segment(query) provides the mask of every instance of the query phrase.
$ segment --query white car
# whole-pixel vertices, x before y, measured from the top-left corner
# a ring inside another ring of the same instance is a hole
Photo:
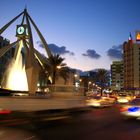
[[[119,94],[119,96],[117,98],[117,103],[127,103],[132,100],[132,97],[125,94]]]
[[[111,106],[114,102],[113,100],[108,98],[97,96],[86,100],[88,106],[95,107],[107,107]]]
[[[125,119],[134,118],[140,120],[140,98],[135,98],[137,99],[133,99],[129,104],[124,105],[120,108],[120,112],[123,118]]]

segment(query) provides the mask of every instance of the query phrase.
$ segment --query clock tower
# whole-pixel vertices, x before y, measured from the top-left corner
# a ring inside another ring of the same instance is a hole
[[[27,25],[23,24],[19,25],[17,25],[16,32],[16,36],[20,38],[22,37],[26,37],[27,35]]]

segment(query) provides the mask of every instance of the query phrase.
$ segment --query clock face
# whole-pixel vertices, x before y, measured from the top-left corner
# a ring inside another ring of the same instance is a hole
[[[17,33],[19,34],[23,34],[25,30],[23,26],[21,26],[17,28]]]

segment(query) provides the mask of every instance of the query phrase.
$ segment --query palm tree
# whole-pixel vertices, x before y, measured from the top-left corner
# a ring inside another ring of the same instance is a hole
[[[70,68],[68,68],[66,63],[64,63],[62,62],[66,59],[59,56],[61,55],[57,54],[55,54],[53,55],[52,56],[48,58],[49,64],[50,62],[51,67],[49,71],[51,73],[52,77],[52,84],[55,84],[55,82],[59,75],[60,76],[65,80],[65,84],[66,82],[68,77],[69,69]]]
[[[39,75],[39,80],[40,86],[46,86],[44,85],[48,84],[49,80],[50,70],[50,66],[46,64],[43,64],[43,68],[41,67]]]
[[[97,76],[97,80],[100,84],[101,88],[101,95],[102,97],[102,93],[104,86],[105,88],[105,84],[107,84],[109,79],[109,75],[108,71],[102,68],[100,69],[98,69]]]
[[[66,67],[61,67],[59,71],[58,69],[58,75],[64,79],[64,84],[68,83],[67,82],[67,80],[69,77],[70,70],[69,67],[65,66]]]

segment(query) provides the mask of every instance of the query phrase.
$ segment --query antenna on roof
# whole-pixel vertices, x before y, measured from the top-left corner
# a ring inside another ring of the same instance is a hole
[[[128,40],[132,40],[132,36],[130,31],[129,38]]]

